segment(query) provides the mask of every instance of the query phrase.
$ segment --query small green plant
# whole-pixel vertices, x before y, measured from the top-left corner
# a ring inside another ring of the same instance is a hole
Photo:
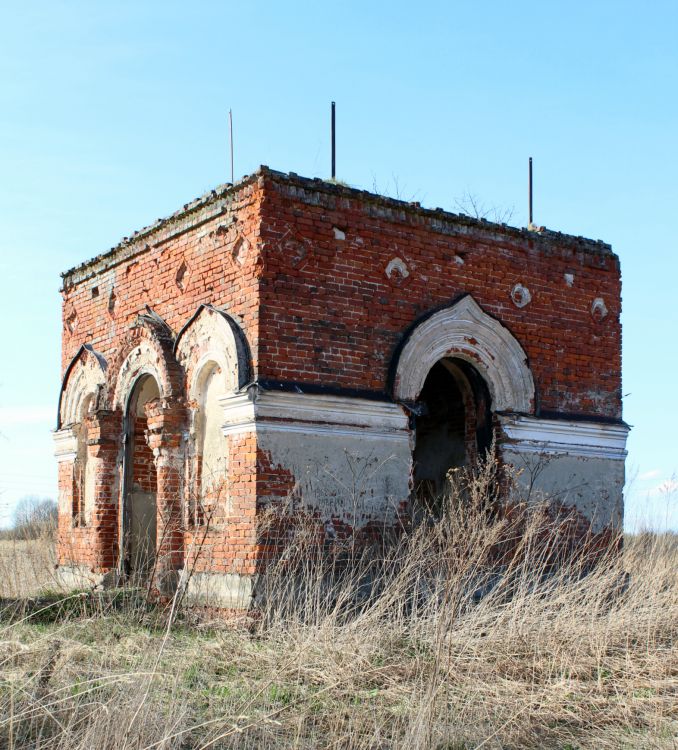
[[[270,700],[274,703],[280,703],[284,705],[289,705],[294,698],[293,691],[288,686],[276,684],[271,684],[268,691]]]

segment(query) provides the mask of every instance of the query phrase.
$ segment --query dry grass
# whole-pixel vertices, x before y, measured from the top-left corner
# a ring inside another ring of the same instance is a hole
[[[595,570],[588,570],[586,554],[559,558],[558,564],[543,550],[544,516],[536,512],[511,523],[474,511],[456,512],[410,535],[385,553],[357,553],[350,543],[318,560],[301,528],[286,558],[268,576],[261,620],[252,632],[187,621],[191,613],[180,612],[173,619],[136,601],[130,593],[122,601],[111,596],[49,599],[33,614],[14,612],[0,621],[0,746],[10,748],[136,748],[470,748],[678,748],[678,545],[675,536],[646,534],[629,539],[621,555],[610,550]],[[23,579],[32,594],[41,581],[37,563],[51,564],[51,550],[36,542],[2,548],[3,593],[16,596]],[[510,540],[518,545],[514,557],[502,561],[497,552]],[[15,574],[8,565],[7,549],[12,551]]]
[[[53,541],[51,534],[46,534],[38,539],[10,539],[0,540],[0,597],[6,598],[36,596],[46,589],[56,589],[58,585],[55,575],[55,564],[56,560]]]

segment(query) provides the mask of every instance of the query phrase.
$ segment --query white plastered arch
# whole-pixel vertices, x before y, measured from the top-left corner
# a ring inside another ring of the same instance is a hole
[[[435,313],[414,328],[399,355],[394,382],[394,397],[400,401],[414,401],[418,398],[430,370],[441,359],[451,356],[467,361],[475,367],[486,381],[492,398],[492,410],[500,412],[532,413],[534,406],[534,383],[525,352],[510,331],[495,319],[485,313],[469,294],[452,306]]]
[[[114,409],[118,408],[124,410],[127,405],[127,401],[135,385],[141,376],[149,375],[154,378],[158,386],[162,398],[167,398],[167,392],[169,377],[161,348],[155,345],[148,340],[142,339],[129,352],[123,361],[117,376],[112,403]]]
[[[220,402],[223,397],[238,391],[241,386],[250,381],[249,350],[244,333],[236,321],[221,310],[202,304],[177,336],[173,351],[186,376],[186,394],[191,410],[189,453],[197,480],[193,486],[193,494],[197,500],[190,511],[196,520],[220,506],[222,511],[230,506],[228,483],[228,443],[223,431],[223,411]]]
[[[187,395],[189,400],[199,400],[205,368],[214,363],[220,368],[226,392],[236,391],[247,380],[248,372],[247,352],[244,336],[235,323],[222,312],[208,305],[202,305],[184,328],[179,334],[175,346],[175,354],[178,361],[183,367],[187,377]]]
[[[62,388],[59,404],[58,427],[61,428],[80,423],[84,416],[83,411],[84,405],[92,400],[97,398],[99,391],[105,387],[106,379],[106,362],[103,356],[94,351],[88,344],[81,348],[68,367]]]

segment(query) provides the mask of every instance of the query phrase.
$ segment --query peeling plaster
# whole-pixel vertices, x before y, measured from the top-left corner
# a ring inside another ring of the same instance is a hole
[[[511,292],[511,298],[516,307],[521,308],[526,307],[531,301],[532,297],[528,288],[519,283],[514,286]]]
[[[520,447],[505,446],[502,452],[503,459],[515,467],[519,485],[524,493],[524,498],[536,503],[546,501],[574,507],[591,523],[592,530],[595,534],[608,526],[621,531],[623,517],[623,488],[625,479],[624,462],[619,460],[554,454],[522,453]]]
[[[593,300],[591,307],[591,317],[598,322],[602,321],[608,314],[608,310],[603,299],[601,298],[597,298]]]
[[[402,278],[407,278],[409,275],[409,271],[406,265],[402,259],[398,257],[394,257],[388,264],[385,271],[387,277],[391,279],[393,274],[396,273]]]
[[[317,510],[323,520],[336,518],[354,527],[362,527],[372,519],[394,524],[399,509],[409,496],[409,480],[412,458],[408,440],[383,442],[363,439],[358,435],[342,435],[339,429],[335,435],[330,427],[325,435],[301,431],[292,441],[288,432],[258,431],[258,446],[270,454],[272,462],[290,471],[294,478],[302,504],[309,510]]]

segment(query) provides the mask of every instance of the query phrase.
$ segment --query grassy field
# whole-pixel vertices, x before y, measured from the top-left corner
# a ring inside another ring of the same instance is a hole
[[[52,590],[58,588],[55,572],[55,565],[56,561],[54,547],[50,534],[46,534],[37,540],[32,539],[0,540],[0,597],[7,598],[35,596],[46,590]]]
[[[259,620],[248,629],[231,627],[180,607],[174,612],[154,607],[134,591],[68,595],[54,590],[53,555],[49,540],[0,543],[0,591],[5,600],[0,621],[0,747],[7,748],[76,749],[169,748],[469,748],[597,748],[678,748],[678,546],[675,536],[645,534],[628,539],[622,555],[611,551],[591,573],[583,555],[560,560],[558,567],[543,549],[543,518],[518,526],[478,514],[456,514],[418,531],[385,556],[355,558],[352,575],[329,577],[327,563],[313,558],[301,536],[294,555],[267,580],[269,595]],[[509,564],[496,555],[509,539],[516,548]],[[373,596],[359,596],[369,576]]]

